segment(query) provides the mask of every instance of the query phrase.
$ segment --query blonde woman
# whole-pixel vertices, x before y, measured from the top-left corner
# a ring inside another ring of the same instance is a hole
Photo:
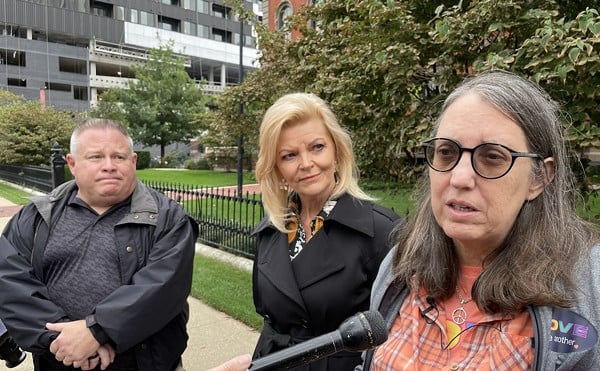
[[[369,308],[371,287],[381,261],[389,249],[388,235],[400,218],[392,211],[377,205],[357,184],[358,173],[349,134],[338,122],[334,114],[325,102],[314,94],[296,93],[282,96],[267,110],[260,128],[260,147],[256,169],[267,216],[256,228],[257,248],[254,264],[253,281],[254,300],[257,312],[264,317],[264,327],[255,350],[254,359],[336,329],[344,319]],[[348,371],[361,362],[360,353],[340,352],[322,360],[296,369],[301,370]]]

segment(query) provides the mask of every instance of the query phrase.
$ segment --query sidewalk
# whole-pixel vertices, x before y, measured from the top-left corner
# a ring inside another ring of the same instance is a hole
[[[237,355],[247,353],[251,354],[258,338],[259,333],[253,329],[210,307],[198,300],[190,296],[188,300],[190,307],[190,317],[187,328],[190,337],[187,348],[183,355],[183,364],[186,371],[202,371],[215,366]],[[251,269],[252,263],[249,259],[237,257],[222,251],[200,244],[196,244],[196,253],[205,254],[225,260],[243,269]],[[20,207],[0,197],[0,230],[2,230],[12,215],[18,211]],[[26,361],[16,368],[9,369],[5,367],[4,362],[0,360],[0,371],[33,371],[33,367],[30,354],[28,354]]]

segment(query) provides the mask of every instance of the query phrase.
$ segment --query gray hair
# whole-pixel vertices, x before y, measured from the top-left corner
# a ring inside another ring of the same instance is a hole
[[[76,126],[71,136],[70,143],[70,152],[75,155],[79,142],[79,137],[81,133],[89,129],[113,129],[118,131],[124,135],[127,139],[129,143],[129,147],[131,154],[133,151],[133,141],[126,128],[124,125],[117,121],[108,119],[100,118],[94,118],[84,121]]]
[[[523,129],[529,150],[554,159],[554,178],[549,180],[542,161],[532,161],[532,175],[541,178],[546,184],[544,191],[535,199],[524,203],[511,230],[502,245],[489,255],[483,263],[485,269],[473,286],[472,296],[482,310],[489,313],[517,313],[524,305],[552,305],[564,307],[570,305],[575,286],[572,277],[572,269],[582,250],[590,248],[597,237],[597,231],[594,226],[580,218],[575,212],[573,196],[576,192],[564,142],[564,130],[559,118],[559,105],[536,84],[509,72],[495,71],[483,73],[465,80],[447,97],[435,127],[435,132],[445,112],[457,99],[472,92],[507,115]],[[429,294],[442,299],[453,295],[457,283],[460,266],[451,240],[436,222],[431,207],[431,195],[426,174],[423,181],[415,218],[404,231],[399,231],[398,252],[395,258],[395,272],[399,278],[425,287]]]

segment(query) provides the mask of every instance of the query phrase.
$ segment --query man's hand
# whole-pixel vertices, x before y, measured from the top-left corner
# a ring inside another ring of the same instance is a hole
[[[251,364],[251,359],[250,355],[242,355],[234,358],[216,367],[207,371],[246,371]]]
[[[84,362],[81,367],[82,370],[92,370],[96,368],[100,363],[101,370],[105,370],[114,360],[116,355],[115,351],[111,345],[106,344],[99,347],[97,354],[92,356],[88,358],[87,362]]]
[[[51,331],[58,332],[58,336],[50,345],[50,351],[54,354],[56,359],[67,366],[72,366],[78,368],[84,366],[89,366],[90,362],[94,357],[100,348],[100,344],[96,340],[86,325],[85,320],[77,320],[77,321],[54,323],[47,323],[46,328]],[[102,361],[101,357],[98,361]]]

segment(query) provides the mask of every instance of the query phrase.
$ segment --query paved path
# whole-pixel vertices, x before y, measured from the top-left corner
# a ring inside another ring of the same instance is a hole
[[[213,309],[195,298],[189,297],[188,301],[190,305],[190,317],[188,325],[188,332],[190,336],[187,349],[183,355],[184,368],[188,371],[202,371],[219,364],[239,354],[252,353],[258,337],[258,332],[223,313]],[[225,252],[197,243],[196,248],[197,253],[213,256],[227,261],[243,269],[251,269],[252,264],[250,260],[234,256]],[[6,222],[21,208],[0,197],[0,231],[4,228]],[[34,371],[29,353],[26,361],[17,367],[10,369],[6,368],[3,361],[0,361],[0,371]]]
[[[189,201],[197,199],[199,197],[206,197],[210,195],[217,195],[229,197],[235,197],[237,194],[237,186],[228,186],[226,187],[206,187],[195,189],[176,190],[172,191],[169,190],[162,192],[168,197],[178,201]],[[257,184],[253,184],[249,185],[244,185],[242,189],[242,196],[258,194],[260,193],[260,186]]]

